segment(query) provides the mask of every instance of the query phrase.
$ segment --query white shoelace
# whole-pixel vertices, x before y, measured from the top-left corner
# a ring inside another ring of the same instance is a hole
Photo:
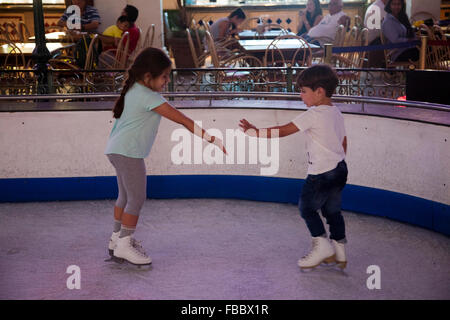
[[[305,260],[310,258],[317,249],[318,247],[318,243],[319,243],[317,239],[313,239],[312,244],[312,248],[311,250],[306,256],[302,257],[302,260]]]
[[[137,239],[131,238],[131,244],[133,248],[134,248],[137,253],[145,257],[147,257],[147,255],[142,246],[140,241],[135,240]]]

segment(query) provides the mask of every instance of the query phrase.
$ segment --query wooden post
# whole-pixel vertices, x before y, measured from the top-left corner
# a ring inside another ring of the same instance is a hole
[[[421,45],[420,50],[419,69],[424,71],[426,63],[426,56],[427,46],[428,36],[421,36]]]
[[[331,64],[332,52],[333,45],[331,44],[324,44],[324,63],[329,64]]]

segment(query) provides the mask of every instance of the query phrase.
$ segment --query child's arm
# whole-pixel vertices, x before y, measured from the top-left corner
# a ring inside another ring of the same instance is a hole
[[[221,140],[215,136],[211,136],[203,129],[198,126],[193,120],[186,116],[181,112],[166,102],[152,110],[156,112],[162,116],[170,120],[182,125],[191,132],[203,138],[207,141],[216,145],[226,154],[226,150]]]
[[[299,131],[298,127],[294,123],[290,122],[287,124],[280,126],[276,126],[268,128],[260,129],[257,128],[245,119],[241,119],[239,125],[243,129],[244,133],[249,134],[247,135],[259,137],[261,136],[261,130],[265,130],[266,136],[262,135],[262,137],[267,138],[273,138],[284,137],[295,133]],[[254,129],[248,132],[246,132],[250,129]],[[271,131],[274,130],[274,132]]]

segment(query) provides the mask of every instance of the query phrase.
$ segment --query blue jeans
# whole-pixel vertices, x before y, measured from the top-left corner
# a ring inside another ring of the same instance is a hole
[[[316,175],[308,175],[305,183],[302,189],[299,202],[299,207],[302,218],[304,219],[312,237],[317,237],[326,234],[322,220],[317,211],[321,208],[322,214],[326,220],[329,226],[330,238],[339,241],[345,241],[345,225],[343,217],[341,213],[341,205],[342,191],[346,183],[348,172],[346,162],[342,160],[335,169]]]

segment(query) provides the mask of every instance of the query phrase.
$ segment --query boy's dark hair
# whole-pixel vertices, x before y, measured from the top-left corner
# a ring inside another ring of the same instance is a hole
[[[123,15],[121,16],[117,19],[117,22],[121,22],[121,23],[125,22],[129,22],[129,20],[127,16]]]
[[[128,21],[133,23],[137,20],[139,12],[137,8],[131,5],[127,5],[124,9],[125,13],[126,12],[128,19]]]
[[[313,91],[319,88],[324,88],[327,97],[331,97],[335,91],[337,86],[339,82],[336,72],[329,66],[324,64],[318,64],[302,71],[299,76],[297,80],[297,84],[299,88],[303,87],[307,87],[313,90]]]
[[[245,19],[246,17],[245,13],[244,12],[241,8],[239,8],[230,13],[229,18],[231,18],[235,16],[239,18],[240,19]]]

